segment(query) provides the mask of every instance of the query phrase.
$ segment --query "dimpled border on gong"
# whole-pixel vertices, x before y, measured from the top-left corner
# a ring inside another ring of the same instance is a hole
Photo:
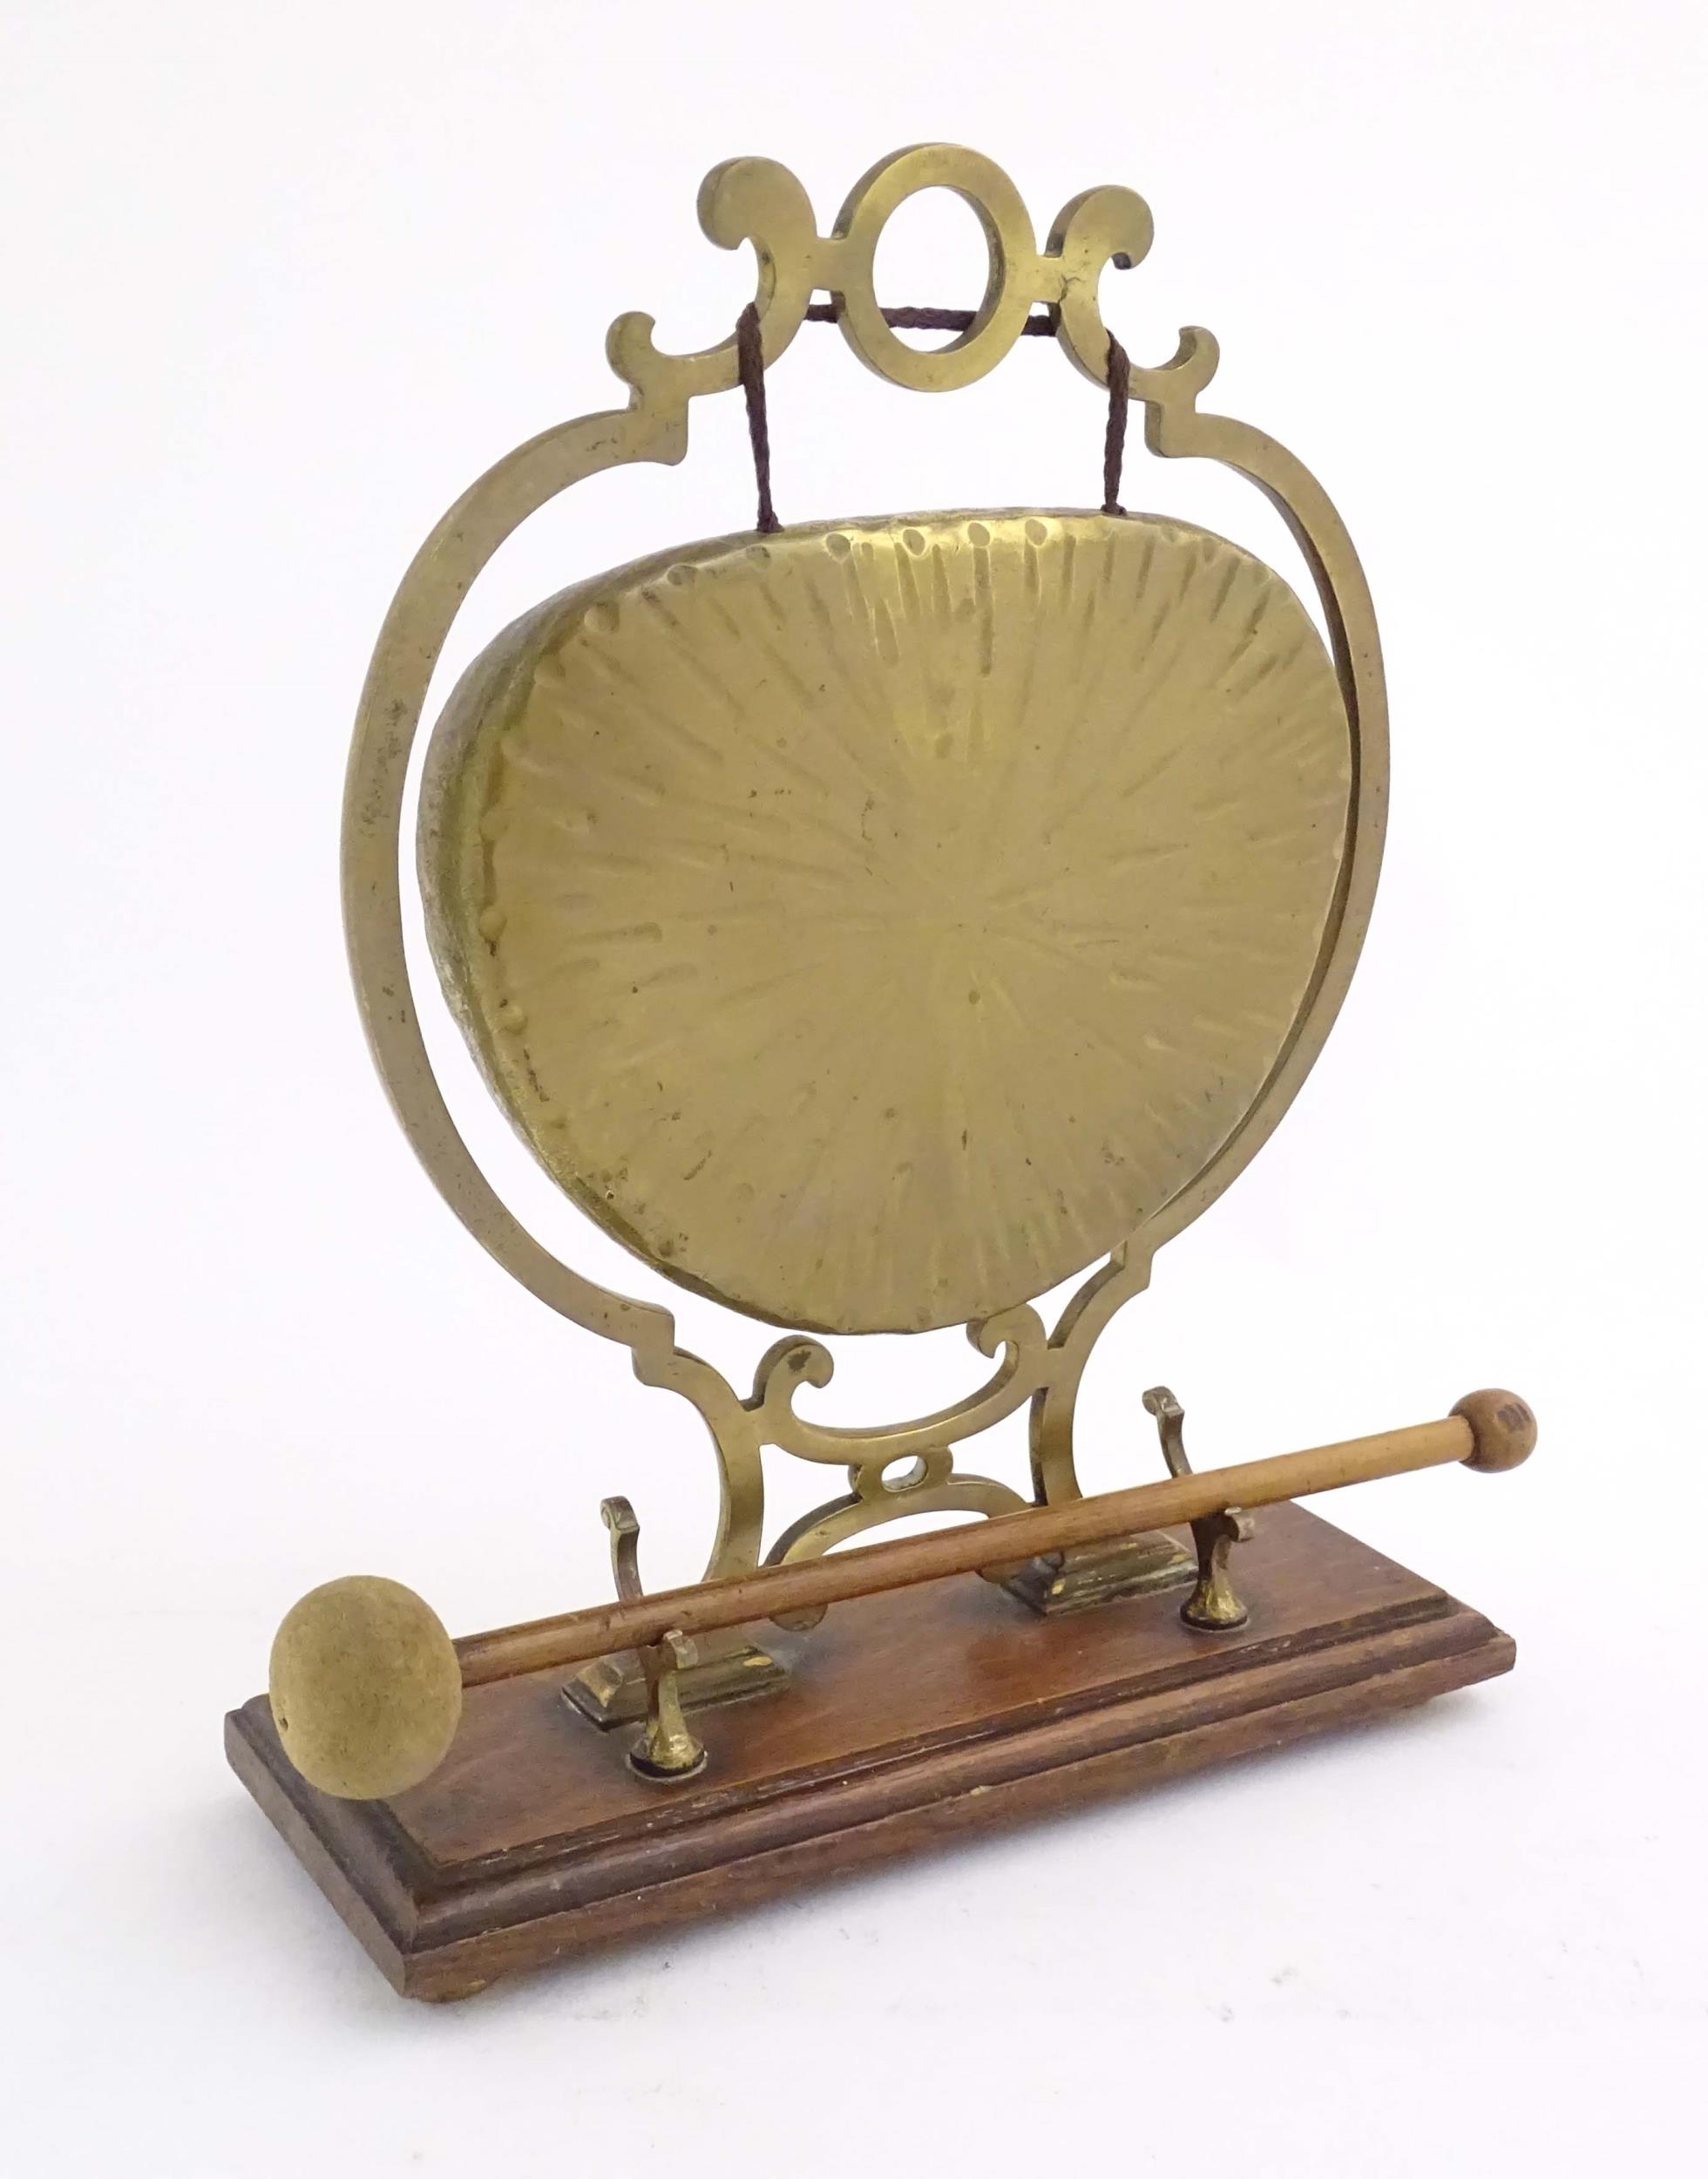
[[[938,514],[803,526],[681,547],[577,586],[512,624],[467,670],[433,734],[423,792],[418,858],[430,941],[446,994],[494,1091],[543,1166],[604,1227],[666,1275],[750,1314],[803,1330],[914,1331],[976,1320],[1041,1293],[1115,1247],[1202,1172],[1256,1104],[1305,1010],[1330,932],[1347,838],[1353,753],[1347,711],[1321,636],[1285,581],[1241,546],[1172,519],[1023,512]]]

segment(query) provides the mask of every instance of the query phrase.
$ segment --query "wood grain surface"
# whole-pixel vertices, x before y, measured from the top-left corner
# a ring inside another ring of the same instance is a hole
[[[1044,1815],[1410,1704],[1510,1669],[1513,1642],[1475,1612],[1301,1508],[1269,1510],[1234,1562],[1251,1620],[1235,1635],[1199,1633],[1180,1623],[1176,1597],[1143,1598],[1044,1621],[974,1577],[841,1605],[801,1647],[787,1687],[696,1718],[712,1754],[706,1773],[676,1789],[645,1783],[626,1767],[627,1732],[601,1733],[563,1702],[556,1671],[472,1688],[450,1756],[425,1783],[389,1802],[338,1802],[309,1788],[282,1755],[263,1695],[227,1717],[227,1751],[239,1775],[396,1989],[423,1999],[466,1996],[499,1975],[750,1902],[957,1836]],[[1038,1852],[1068,1850],[1060,1834]]]

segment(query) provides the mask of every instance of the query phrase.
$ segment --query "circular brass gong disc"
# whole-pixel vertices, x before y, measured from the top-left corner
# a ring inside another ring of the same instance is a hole
[[[974,1320],[1039,1294],[1108,1252],[1200,1173],[1254,1106],[1305,1008],[1328,930],[1346,842],[1352,772],[1350,723],[1324,642],[1286,583],[1247,552],[1190,525],[1159,519],[1018,513],[918,516],[716,540],[651,559],[567,591],[508,628],[464,675],[434,735],[424,791],[420,864],[431,941],[445,989],[491,1084],[541,1164],[608,1230],[668,1276],[755,1315],[806,1330],[913,1331]]]

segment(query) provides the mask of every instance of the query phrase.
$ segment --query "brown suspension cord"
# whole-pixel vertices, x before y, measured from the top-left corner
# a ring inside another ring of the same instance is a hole
[[[972,310],[917,306],[902,306],[881,310],[885,323],[894,329],[966,331],[974,324],[977,314]],[[1023,336],[1054,336],[1059,321],[1054,307],[1029,315],[1019,329]],[[841,314],[837,303],[810,303],[803,316],[810,322],[839,322]]]
[[[1103,513],[1115,517],[1126,512],[1119,501],[1129,402],[1130,365],[1126,350],[1112,334],[1108,340],[1107,373],[1109,403],[1105,439]]]
[[[749,302],[738,316],[735,337],[739,380],[743,392],[756,478],[758,532],[765,535],[781,529],[771,493],[770,455],[762,336],[757,305]],[[1126,351],[1113,336],[1109,336],[1107,367],[1109,402],[1104,445],[1102,513],[1123,516],[1120,495],[1130,390],[1130,365]],[[966,331],[976,322],[974,311],[922,306],[901,306],[881,312],[886,325],[898,329]],[[1053,307],[1028,316],[1019,330],[1027,336],[1054,336],[1058,329],[1058,314]],[[841,314],[837,303],[810,303],[803,316],[811,322],[837,322]]]
[[[770,459],[762,336],[757,306],[750,302],[740,314],[736,328],[737,367],[745,400],[757,494],[757,531],[762,534],[776,533],[781,526],[771,499]]]

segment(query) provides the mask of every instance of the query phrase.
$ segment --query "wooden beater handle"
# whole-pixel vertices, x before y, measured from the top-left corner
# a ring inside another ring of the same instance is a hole
[[[465,1638],[454,1645],[465,1687],[547,1668],[562,1668],[658,1642],[668,1632],[692,1636],[1150,1530],[1182,1524],[1237,1506],[1248,1509],[1452,1462],[1490,1471],[1517,1465],[1535,1445],[1536,1422],[1527,1403],[1510,1393],[1490,1391],[1468,1395],[1443,1420],[1089,1497],[1060,1507],[1042,1507],[991,1517],[973,1525],[875,1544],[813,1560],[590,1608]]]
[[[457,1730],[464,1687],[654,1646],[667,1639],[773,1618],[946,1576],[1010,1565],[1027,1558],[1453,1461],[1490,1470],[1516,1465],[1535,1445],[1535,1421],[1522,1400],[1491,1390],[1468,1396],[1447,1420],[1088,1499],[990,1518],[973,1527],[872,1545],[839,1555],[614,1603],[452,1642],[435,1613],[414,1592],[376,1576],[349,1576],[308,1592],[285,1618],[274,1643],[269,1675],[272,1713],[285,1753],[311,1785],[350,1799],[388,1799],[427,1778],[444,1757]]]

